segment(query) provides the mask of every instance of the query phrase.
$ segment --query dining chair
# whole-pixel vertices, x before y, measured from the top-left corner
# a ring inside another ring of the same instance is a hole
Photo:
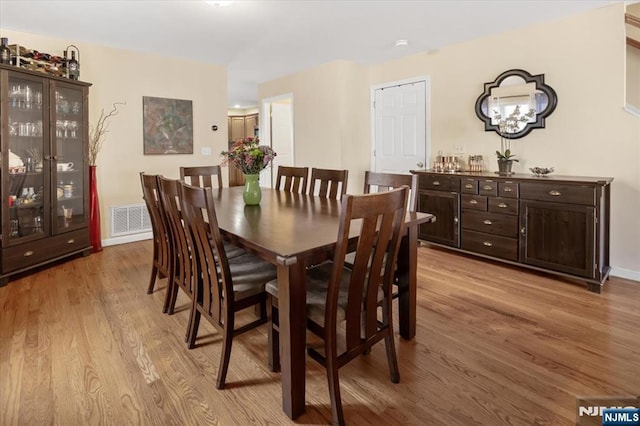
[[[161,202],[167,218],[168,227],[170,232],[170,237],[172,257],[167,289],[167,293],[164,304],[163,312],[170,314],[174,313],[176,303],[179,289],[182,289],[191,301],[194,293],[192,261],[192,254],[188,246],[187,237],[183,222],[179,195],[180,181],[176,179],[172,179],[159,176],[158,181]],[[190,328],[191,327],[187,327],[187,333]]]
[[[346,195],[343,199],[336,247],[333,260],[307,269],[307,289],[306,300],[307,328],[323,340],[323,348],[308,347],[308,354],[326,368],[331,401],[333,424],[344,424],[339,382],[338,369],[360,355],[368,353],[374,344],[384,339],[388,364],[392,383],[398,383],[400,378],[394,344],[391,296],[391,289],[394,277],[394,269],[399,249],[408,199],[408,187],[378,193],[358,195]],[[269,341],[279,342],[279,330],[277,304],[278,292],[278,280],[273,280],[266,284],[266,290],[269,295],[270,318]],[[358,221],[357,248],[353,268],[346,268],[344,263],[349,244],[351,226],[354,221]],[[269,344],[269,359],[274,361],[272,367],[279,367],[278,345]],[[343,330],[338,341],[338,326]],[[378,309],[382,310],[381,320],[378,319]]]
[[[275,189],[278,190],[297,193],[307,193],[308,173],[308,167],[279,166],[278,169]]]
[[[229,363],[233,338],[238,335],[267,322],[265,283],[277,277],[275,266],[268,263],[251,254],[247,254],[230,259],[227,257],[218,225],[211,188],[199,188],[181,182],[180,193],[187,232],[187,239],[193,253],[192,268],[196,273],[195,294],[192,305],[188,345],[189,349],[194,348],[201,317],[206,319],[223,334],[222,351],[216,384],[216,388],[220,389],[224,388]],[[255,305],[259,305],[261,314],[258,318],[240,327],[235,328],[235,313]]]
[[[364,186],[364,193],[366,194],[374,192],[389,191],[387,190],[398,188],[404,185],[410,188],[408,206],[408,211],[416,211],[417,203],[418,179],[418,175],[406,174],[385,173],[379,172],[365,171]]]
[[[366,194],[376,192],[386,191],[404,186],[409,187],[409,197],[407,211],[416,211],[417,203],[418,179],[418,175],[409,175],[377,172],[365,171],[364,192]],[[351,268],[354,262],[355,253],[352,252],[347,255],[345,262]],[[399,297],[402,290],[393,291],[393,299]],[[397,277],[394,281],[394,285],[398,284]]]
[[[157,278],[161,279],[167,277],[169,274],[171,254],[170,249],[169,233],[165,219],[164,214],[161,210],[159,193],[157,175],[147,174],[140,172],[140,176],[143,193],[143,198],[149,213],[152,228],[153,240],[153,256],[151,274],[149,284],[147,290],[147,294],[152,294]]]
[[[221,165],[214,165],[211,166],[180,167],[180,179],[181,181],[196,187],[208,187],[214,189],[223,187]],[[246,251],[228,242],[224,242],[226,252],[229,259],[241,255],[246,254]],[[212,185],[215,182],[217,186]]]
[[[348,174],[348,170],[338,170],[326,169],[312,168],[311,173],[311,179],[309,193],[311,195],[316,195],[316,185],[317,187],[317,195],[324,198],[335,198],[339,199],[346,194]]]
[[[197,187],[213,187],[214,180],[217,184],[217,188],[223,188],[222,175],[222,170],[220,165],[213,165],[211,166],[202,166],[180,167],[180,180]]]

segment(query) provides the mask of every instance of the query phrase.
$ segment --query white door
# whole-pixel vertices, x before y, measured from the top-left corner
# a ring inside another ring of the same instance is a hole
[[[266,171],[260,174],[260,185],[266,187],[273,187],[276,177],[279,164],[280,165],[294,166],[293,129],[293,98],[291,94],[263,100],[264,124],[260,126],[261,138],[261,143],[270,145],[277,154],[268,171]]]
[[[273,103],[271,106],[271,123],[272,147],[277,154],[272,165],[274,178],[277,174],[277,170],[279,165],[290,166],[294,166],[294,162],[292,146],[293,142],[292,116],[291,103]]]
[[[375,89],[374,115],[375,125],[374,136],[374,171],[381,172],[408,173],[412,169],[423,168],[427,165],[426,148],[426,81],[418,81],[416,82]]]

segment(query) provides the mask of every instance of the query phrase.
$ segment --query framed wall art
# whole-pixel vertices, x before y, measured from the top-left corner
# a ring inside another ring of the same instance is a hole
[[[192,101],[184,100],[143,96],[143,137],[144,155],[189,154],[193,154],[193,122]]]

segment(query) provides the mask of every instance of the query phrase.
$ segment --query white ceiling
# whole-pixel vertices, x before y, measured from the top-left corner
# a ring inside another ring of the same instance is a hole
[[[430,0],[416,1],[352,0],[336,1],[236,1],[225,7],[214,6],[205,1],[93,0],[55,1],[0,0],[0,27],[17,31],[63,37],[85,42],[223,65],[228,68],[228,105],[239,104],[242,108],[257,105],[257,84],[335,60],[348,60],[363,64],[373,64],[420,52],[436,50],[448,45],[545,21],[553,20],[617,2],[609,0],[594,0],[444,1]],[[397,39],[408,39],[407,47],[394,47]]]

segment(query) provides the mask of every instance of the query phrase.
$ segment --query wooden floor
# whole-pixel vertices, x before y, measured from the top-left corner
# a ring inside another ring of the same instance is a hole
[[[414,341],[397,340],[401,380],[397,385],[390,382],[383,345],[377,345],[370,355],[355,360],[341,370],[341,391],[348,424],[485,425],[576,424],[576,395],[640,395],[640,283],[611,278],[600,295],[588,292],[584,285],[436,249],[419,248],[418,330]],[[220,353],[220,336],[204,321],[199,347],[188,351],[183,342],[188,311],[187,300],[182,294],[173,317],[161,313],[166,280],[162,280],[154,294],[146,295],[151,249],[150,241],[105,248],[102,253],[75,259],[9,283],[0,290],[0,425],[97,425],[101,424],[188,425],[291,424],[281,409],[279,374],[268,372],[265,326],[238,337],[234,342],[226,390],[217,391],[214,384]],[[301,424],[327,424],[331,418],[325,371],[309,358],[307,362],[307,412],[295,422]]]

